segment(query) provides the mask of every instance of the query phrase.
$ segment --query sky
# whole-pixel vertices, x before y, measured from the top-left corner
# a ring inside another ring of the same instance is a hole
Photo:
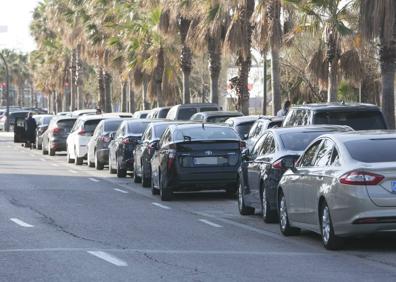
[[[32,13],[34,9],[41,0],[0,0],[0,49],[7,48],[13,49],[24,52],[28,52],[35,49],[34,41],[30,35],[29,26],[32,19]],[[3,26],[7,26],[8,31],[4,33],[1,27]]]

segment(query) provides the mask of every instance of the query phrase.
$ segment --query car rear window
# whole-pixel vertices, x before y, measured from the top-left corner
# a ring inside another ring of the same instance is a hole
[[[128,133],[132,134],[136,134],[136,135],[140,134],[144,134],[143,133],[147,127],[149,123],[150,122],[131,122],[133,123],[128,123]]]
[[[255,121],[251,121],[249,122],[241,123],[237,125],[235,129],[236,129],[237,133],[239,134],[241,138],[245,139],[245,134],[246,136],[249,132],[251,128]]]
[[[95,120],[87,120],[84,124],[84,130],[89,133],[93,133],[95,130],[98,124],[101,120],[102,119],[99,119]]]
[[[223,123],[232,116],[212,116],[214,117],[209,117],[207,118],[207,122],[216,123]]]
[[[214,111],[218,111],[218,108],[216,107],[202,107],[201,109],[200,107],[200,112]]]
[[[77,119],[66,119],[62,120],[59,120],[57,123],[57,127],[67,129],[67,128],[70,129],[72,128],[76,120]]]
[[[329,132],[330,131],[311,131],[307,132],[292,132],[284,133],[280,134],[280,138],[284,147],[286,150],[297,151],[304,151],[309,144],[316,138],[320,136]]]
[[[351,127],[355,130],[364,130],[383,129],[387,129],[382,115],[380,111],[353,111],[349,110],[347,111],[339,111],[319,112],[315,113],[313,119],[313,124],[325,124],[342,125],[346,125]]]
[[[140,118],[143,119],[147,117],[148,113],[142,113],[141,115],[140,113]]]
[[[353,159],[362,162],[368,163],[389,162],[396,162],[396,138],[384,138],[382,139],[378,138],[373,139],[361,140],[357,140],[349,141],[345,142],[345,146]]]
[[[179,141],[183,141],[191,139],[192,141],[195,140],[240,140],[239,136],[236,134],[235,130],[229,127],[199,127],[181,128],[176,131],[175,135],[175,139]]]
[[[193,114],[194,114],[198,111],[197,110],[196,108],[180,108],[178,114],[177,119],[180,120],[189,120]]]
[[[105,122],[104,127],[104,131],[107,132],[113,132],[117,131],[117,130],[119,126],[122,122],[123,121],[121,118],[120,120],[110,121]]]
[[[161,110],[160,110],[156,117],[159,118],[166,118],[167,115],[170,109],[163,109]]]

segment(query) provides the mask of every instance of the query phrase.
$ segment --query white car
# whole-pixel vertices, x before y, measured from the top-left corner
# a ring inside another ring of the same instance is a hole
[[[87,145],[95,130],[100,121],[104,119],[111,118],[109,117],[105,117],[102,115],[85,115],[78,118],[75,123],[67,139],[67,159],[68,163],[73,163],[73,162],[77,165],[82,165],[83,161],[87,156],[88,149]]]

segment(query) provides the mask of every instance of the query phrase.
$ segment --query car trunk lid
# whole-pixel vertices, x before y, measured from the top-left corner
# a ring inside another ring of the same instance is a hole
[[[377,206],[386,207],[396,207],[396,166],[394,163],[393,167],[389,167],[389,164],[385,167],[377,167],[376,169],[372,169],[369,171],[384,177],[384,178],[379,184],[375,185],[366,185],[367,192],[370,198]]]

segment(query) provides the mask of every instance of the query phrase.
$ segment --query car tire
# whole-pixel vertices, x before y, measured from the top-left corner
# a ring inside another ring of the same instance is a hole
[[[48,143],[48,151],[50,156],[55,156],[55,150],[53,149],[51,149],[51,143]]]
[[[261,201],[262,213],[263,221],[266,223],[275,223],[277,219],[277,215],[275,211],[271,209],[271,207],[267,199],[266,189],[264,185],[262,185]]]
[[[116,173],[116,169],[112,169],[114,168],[112,167],[110,157],[109,159],[109,173],[111,174],[115,174]]]
[[[70,154],[68,150],[67,149],[67,154],[66,159],[67,157],[67,163],[71,164],[71,163],[75,162],[73,161],[75,160],[70,158]]]
[[[160,194],[159,189],[155,188],[154,185],[153,176],[152,174],[150,183],[151,185],[151,191],[152,195],[158,195]]]
[[[338,250],[338,249],[342,248],[344,241],[343,239],[335,235],[332,221],[331,219],[330,210],[326,202],[324,200],[320,206],[319,214],[320,216],[320,226],[322,241],[325,248],[329,250]]]
[[[43,155],[47,155],[48,153],[48,152],[45,147],[45,146],[42,145],[42,153]]]
[[[138,176],[137,175],[134,170],[134,175],[133,179],[134,183],[141,183],[142,182],[142,178]]]
[[[164,184],[161,176],[160,174],[159,181],[159,185],[160,187],[159,192],[161,201],[171,201],[173,197],[173,193],[171,189],[168,189],[170,188],[164,185],[166,184]]]
[[[286,200],[285,195],[281,192],[280,191],[279,198],[279,203],[278,207],[279,217],[280,230],[283,235],[286,236],[298,235],[300,233],[300,229],[290,226],[287,209]]]
[[[75,165],[78,165],[79,166],[83,164],[83,158],[78,157],[76,151],[75,152]]]
[[[104,168],[104,164],[101,162],[99,160],[96,152],[94,153],[95,155],[95,166],[96,170],[103,170]]]
[[[120,168],[119,164],[117,162],[117,171],[116,171],[118,179],[119,178],[125,178],[127,174],[127,173],[126,169],[124,169]]]
[[[145,173],[146,169],[145,171],[144,164],[142,164],[142,170],[143,168],[142,177],[142,186],[146,188],[151,186],[151,175],[149,176],[147,176],[148,172]],[[151,172],[151,169],[150,170]]]
[[[238,181],[238,209],[240,214],[243,215],[253,215],[255,212],[255,208],[246,206],[245,203],[243,192],[243,187],[241,181]]]

